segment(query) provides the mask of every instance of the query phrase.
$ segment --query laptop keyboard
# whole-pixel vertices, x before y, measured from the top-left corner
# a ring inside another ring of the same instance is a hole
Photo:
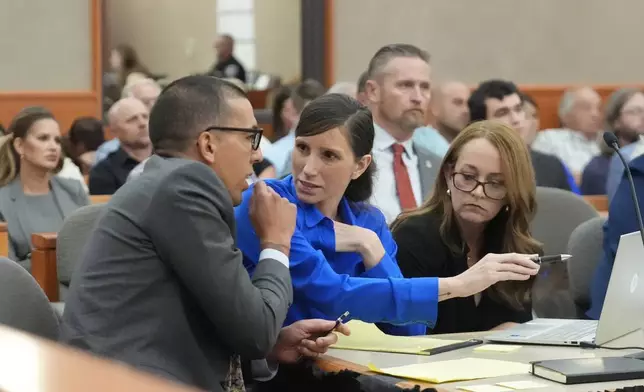
[[[579,340],[595,334],[597,326],[597,322],[594,320],[578,320],[573,323],[565,324],[560,326],[538,334],[533,337],[546,340]]]

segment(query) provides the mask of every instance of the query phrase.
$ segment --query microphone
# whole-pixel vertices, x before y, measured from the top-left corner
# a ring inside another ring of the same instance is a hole
[[[617,153],[625,168],[625,170],[629,184],[632,198],[634,203],[636,215],[638,221],[639,229],[643,244],[644,244],[644,225],[642,221],[642,218],[638,201],[634,183],[629,166],[619,148],[618,140],[616,136],[613,132],[608,131],[603,133],[603,139],[606,144]]]

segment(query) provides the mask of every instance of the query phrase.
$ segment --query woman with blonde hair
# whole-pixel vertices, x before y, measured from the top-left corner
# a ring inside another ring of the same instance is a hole
[[[76,209],[89,203],[89,199],[80,181],[60,177],[55,174],[61,170],[63,163],[60,129],[58,124],[51,113],[42,107],[28,107],[17,114],[8,128],[9,133],[0,143],[0,220],[8,223],[9,243],[9,258],[18,262],[30,270],[31,234],[35,232],[57,232],[65,218]]]
[[[519,134],[507,126],[496,121],[479,121],[467,126],[453,141],[442,163],[432,196],[417,209],[403,213],[392,225],[392,233],[398,245],[398,263],[405,278],[435,276],[441,278],[456,276],[470,269],[478,268],[477,262],[489,254],[510,253],[541,254],[541,245],[530,235],[529,224],[536,210],[535,194],[536,190],[535,179],[529,153]],[[438,318],[432,333],[469,332],[502,328],[531,319],[531,288],[534,276],[528,280],[499,282],[479,294],[441,302],[438,306]]]

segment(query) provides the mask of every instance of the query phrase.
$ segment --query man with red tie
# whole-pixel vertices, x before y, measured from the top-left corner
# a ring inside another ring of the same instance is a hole
[[[375,187],[371,203],[383,211],[388,223],[392,222],[401,211],[418,207],[432,189],[442,160],[437,156],[412,142],[413,132],[418,128],[426,125],[426,115],[430,99],[431,81],[429,55],[424,51],[412,45],[404,44],[393,44],[385,46],[378,50],[369,63],[365,92],[367,103],[373,114],[375,131],[373,158],[377,168]]]

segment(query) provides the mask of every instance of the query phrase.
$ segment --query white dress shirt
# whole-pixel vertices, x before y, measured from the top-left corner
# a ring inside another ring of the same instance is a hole
[[[381,127],[374,123],[375,135],[372,153],[376,168],[374,187],[374,191],[370,201],[371,203],[382,211],[386,219],[387,223],[391,223],[401,212],[401,208],[397,192],[393,166],[394,160],[394,154],[391,146],[398,142]],[[413,141],[410,139],[402,143],[404,149],[403,160],[408,172],[413,192],[417,205],[422,204],[422,191],[420,179],[420,174],[418,166],[418,158],[413,149]]]
[[[531,147],[535,150],[540,152],[557,156],[573,173],[581,173],[592,158],[600,154],[599,144],[596,139],[589,139],[580,132],[565,128],[563,129],[551,129],[538,132],[537,136]]]
[[[73,162],[69,157],[65,157],[63,161],[63,165],[61,170],[57,174],[57,176],[64,178],[70,179],[74,179],[80,181],[82,185],[86,192],[88,192],[88,188],[83,175],[80,169]]]

